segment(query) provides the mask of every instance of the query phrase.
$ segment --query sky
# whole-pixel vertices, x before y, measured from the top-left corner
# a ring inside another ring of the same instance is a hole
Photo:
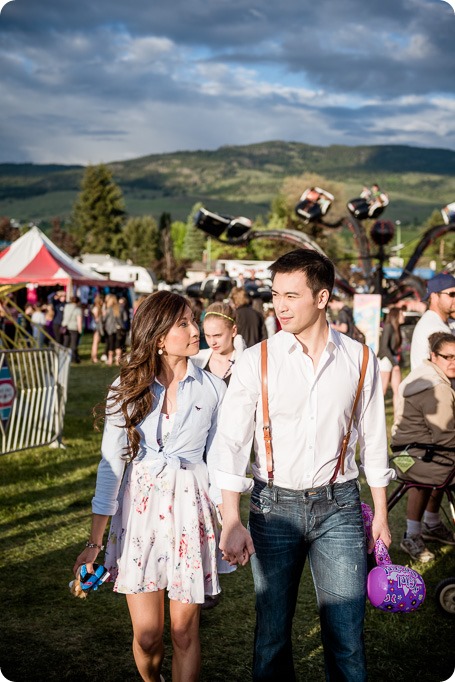
[[[0,162],[85,164],[126,160],[141,156],[178,151],[213,150],[226,145],[242,145],[274,140],[292,141],[324,146],[340,145],[402,144],[455,150],[455,13],[451,5],[442,0],[284,0],[23,0],[13,0],[4,5],[0,15]]]

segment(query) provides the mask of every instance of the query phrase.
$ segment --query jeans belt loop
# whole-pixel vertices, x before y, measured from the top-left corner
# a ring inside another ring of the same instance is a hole
[[[272,495],[273,501],[274,503],[278,503],[278,490],[275,485],[274,487],[273,485],[272,490]]]
[[[328,484],[326,487],[327,500],[330,501],[332,501],[333,497],[333,489],[332,484]]]

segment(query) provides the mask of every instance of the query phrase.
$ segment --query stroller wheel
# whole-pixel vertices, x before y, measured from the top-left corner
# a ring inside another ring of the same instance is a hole
[[[455,577],[451,577],[442,581],[437,585],[435,594],[439,607],[446,612],[452,615],[455,615]]]

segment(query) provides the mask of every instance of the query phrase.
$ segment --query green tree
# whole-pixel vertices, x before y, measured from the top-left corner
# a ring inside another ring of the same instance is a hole
[[[204,232],[196,227],[194,223],[194,219],[197,212],[201,207],[203,205],[199,202],[194,205],[187,219],[186,226],[186,231],[183,248],[183,257],[192,261],[203,261],[203,253],[206,247],[206,240],[207,238]]]
[[[179,221],[173,221],[171,227],[171,235],[173,244],[174,254],[177,259],[183,258],[184,252],[184,246],[186,231],[186,223]]]
[[[80,192],[73,207],[71,219],[71,231],[82,251],[96,253],[109,253],[117,256],[115,250],[118,244],[118,236],[121,234],[125,219],[125,207],[122,192],[119,186],[115,183],[111,171],[103,164],[93,166],[88,166],[84,174]]]
[[[150,267],[152,262],[159,257],[160,243],[160,234],[155,220],[150,216],[130,217],[122,231],[117,237],[116,244],[114,244],[114,249],[118,257],[124,260],[130,260],[136,265],[146,267]]]

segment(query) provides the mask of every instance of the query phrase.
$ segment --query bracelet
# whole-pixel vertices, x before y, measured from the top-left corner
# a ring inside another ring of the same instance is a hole
[[[96,548],[99,550],[104,550],[104,545],[101,545],[87,541],[85,545],[86,548]]]

